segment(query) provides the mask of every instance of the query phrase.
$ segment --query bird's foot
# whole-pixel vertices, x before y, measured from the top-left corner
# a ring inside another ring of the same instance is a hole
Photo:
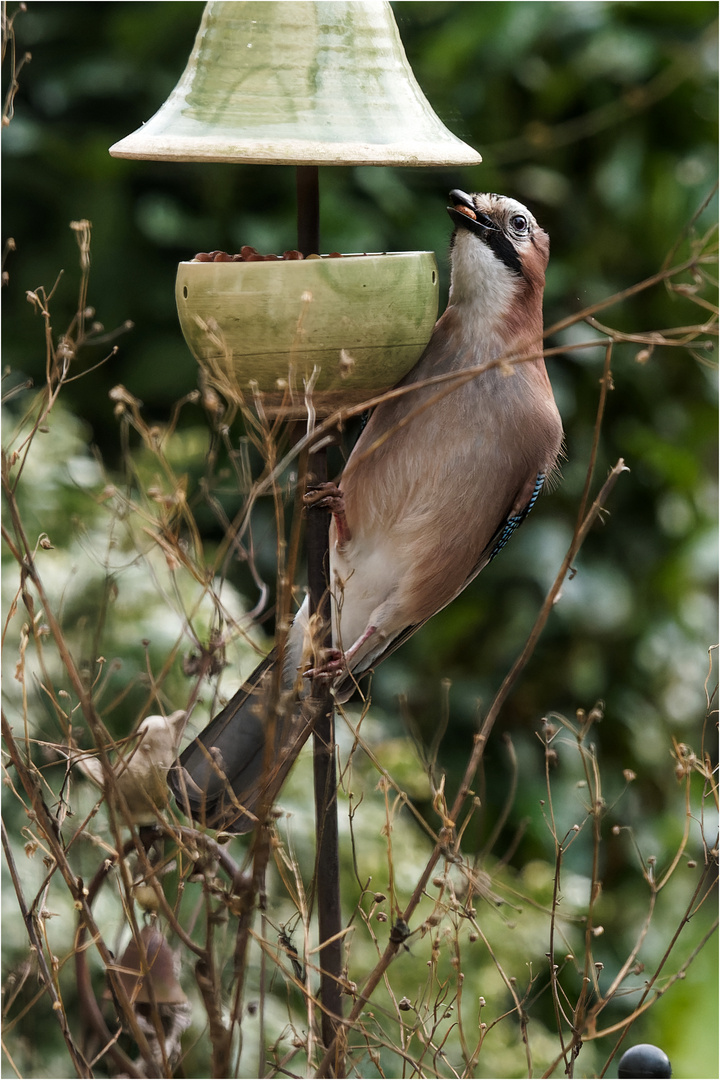
[[[385,634],[379,631],[375,625],[369,625],[361,636],[345,651],[335,648],[330,648],[323,650],[323,661],[314,668],[305,671],[304,676],[310,678],[323,678],[334,679],[342,670],[352,671],[357,661],[357,655],[371,638],[375,637],[381,641],[385,638]]]
[[[333,483],[323,483],[309,486],[302,500],[307,508],[322,508],[330,511],[333,515],[336,526],[338,545],[342,547],[352,538],[347,522],[345,512],[344,495],[341,489]]]
[[[316,667],[309,669],[304,672],[304,677],[310,679],[324,679],[331,680],[335,678],[339,672],[343,670],[346,664],[346,654],[340,649],[330,648],[323,651],[323,660]]]

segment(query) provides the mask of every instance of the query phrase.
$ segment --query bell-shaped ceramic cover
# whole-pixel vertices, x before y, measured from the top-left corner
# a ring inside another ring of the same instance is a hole
[[[389,2],[336,2],[332,0],[264,0],[260,2],[212,2],[207,3],[193,49],[182,78],[160,110],[139,129],[110,148],[112,156],[137,159],[323,165],[355,164],[416,166],[475,165],[481,161],[480,155],[448,130],[434,112],[419,87],[405,54]]]

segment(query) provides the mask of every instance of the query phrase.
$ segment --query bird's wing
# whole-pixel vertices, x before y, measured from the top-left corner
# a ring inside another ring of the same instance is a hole
[[[501,522],[484,548],[473,568],[456,594],[448,598],[445,606],[450,603],[505,546],[512,535],[519,527],[535,505],[546,478],[544,473],[538,473],[530,488],[526,483],[514,496]],[[371,661],[364,666],[362,662],[351,672],[347,674],[335,685],[334,690],[338,701],[343,702],[348,700],[357,685],[357,680],[393,653],[433,616],[427,618],[408,626],[388,641],[387,646],[380,652],[373,656]]]
[[[498,555],[508,542],[513,533],[519,528],[536,503],[546,479],[546,473],[538,472],[534,480],[528,483],[516,497],[510,510],[483,551],[476,566],[467,577],[466,585],[494,558]],[[528,488],[531,482],[533,487]]]
[[[233,832],[246,832],[256,827],[261,800],[265,809],[272,804],[301,747],[312,730],[294,691],[273,686],[273,672],[277,659],[277,650],[273,650],[202,733],[188,745],[168,775],[168,783],[180,808],[189,816],[211,828],[221,828]]]

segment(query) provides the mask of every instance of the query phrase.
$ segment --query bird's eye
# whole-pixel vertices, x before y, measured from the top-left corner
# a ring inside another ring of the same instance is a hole
[[[528,231],[529,225],[527,218],[519,213],[511,217],[510,224],[513,230],[514,231],[519,234],[523,234]]]

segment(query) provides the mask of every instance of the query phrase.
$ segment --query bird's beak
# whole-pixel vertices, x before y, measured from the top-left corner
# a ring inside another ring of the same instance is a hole
[[[484,239],[488,230],[496,231],[496,227],[488,216],[476,208],[470,196],[459,189],[453,189],[450,193],[451,205],[447,207],[448,213],[456,226],[465,228]]]

